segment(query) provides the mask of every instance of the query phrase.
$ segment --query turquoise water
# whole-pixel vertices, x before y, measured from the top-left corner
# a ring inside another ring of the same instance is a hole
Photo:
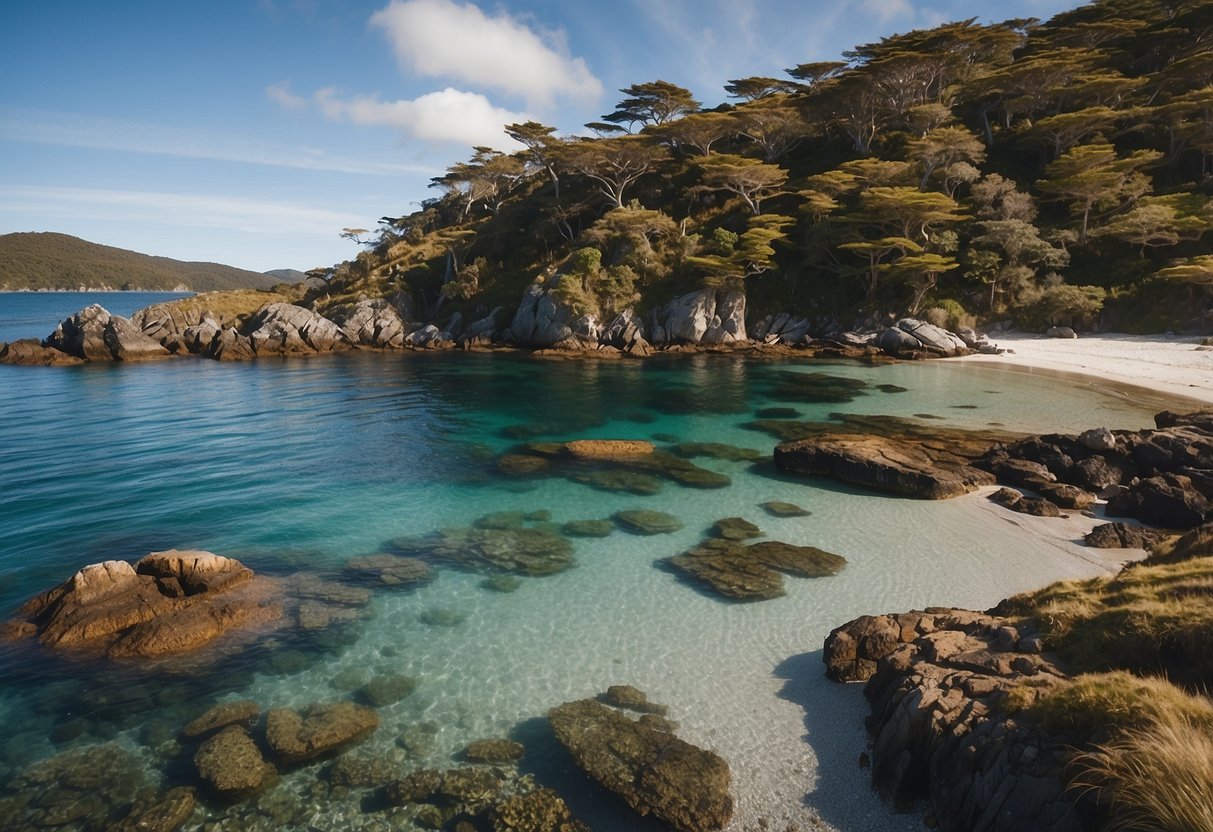
[[[52,333],[60,321],[90,304],[100,304],[113,314],[128,317],[137,310],[151,305],[193,295],[192,293],[170,292],[0,292],[0,342],[9,342],[26,338],[43,339]]]
[[[772,828],[917,829],[918,818],[894,815],[871,794],[855,761],[864,743],[861,693],[824,680],[819,649],[828,630],[857,615],[934,604],[988,606],[1007,594],[1099,569],[1081,550],[1011,533],[1010,521],[972,500],[927,503],[861,494],[834,484],[781,477],[768,465],[700,458],[695,463],[731,478],[728,488],[701,491],[667,482],[653,497],[604,492],[560,478],[510,479],[496,474],[493,459],[526,437],[554,441],[588,437],[723,442],[768,453],[777,440],[745,427],[760,407],[794,407],[807,420],[835,413],[894,414],[950,426],[1060,430],[1145,427],[1157,405],[1073,384],[961,365],[903,364],[879,367],[693,356],[648,362],[552,362],[511,355],[357,354],[302,360],[228,364],[190,359],[137,366],[0,367],[0,613],[89,563],[170,548],[199,548],[238,558],[264,575],[316,572],[336,577],[349,558],[389,550],[392,539],[462,526],[491,511],[547,510],[555,522],[606,517],[623,508],[654,508],[676,515],[685,527],[672,535],[575,540],[576,569],[523,580],[515,593],[490,592],[479,574],[439,567],[437,581],[413,591],[376,591],[364,619],[324,635],[281,634],[202,673],[53,658],[22,646],[0,649],[0,784],[45,756],[110,741],[131,754],[149,786],[191,782],[188,761],[170,740],[181,725],[216,701],[251,699],[268,708],[344,698],[333,680],[401,672],[419,680],[414,695],[380,709],[381,727],[364,747],[400,769],[450,767],[469,740],[513,734],[529,745],[522,769],[558,789],[596,830],[642,829],[627,810],[572,771],[540,720],[550,706],[632,683],[666,705],[687,740],[717,750],[732,766],[738,814],[729,829]],[[774,539],[836,551],[850,562],[838,576],[813,580],[786,578],[786,597],[755,604],[731,604],[694,588],[654,562],[696,545],[714,519],[745,516]],[[322,790],[324,764],[289,773],[267,801],[198,810],[188,829],[381,829],[386,819],[359,791],[339,796]],[[823,384],[817,372],[860,386],[851,401],[807,402]],[[777,520],[758,507],[766,500],[795,501],[814,514]]]

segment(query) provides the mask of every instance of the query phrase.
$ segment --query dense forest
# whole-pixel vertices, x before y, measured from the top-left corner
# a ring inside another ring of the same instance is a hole
[[[220,264],[205,262],[185,262],[92,243],[69,235],[49,232],[0,234],[0,290],[12,291],[97,289],[170,291],[181,287],[195,292],[242,288],[267,289],[284,281],[281,276],[262,274]]]
[[[482,147],[432,182],[438,194],[408,216],[382,218],[377,230],[345,229],[365,249],[356,259],[315,273],[325,281],[311,297],[320,309],[362,293],[404,299],[435,320],[456,311],[477,317],[500,305],[510,314],[526,285],[540,278],[574,309],[604,321],[625,307],[643,311],[705,284],[745,290],[752,314],[784,310],[808,316],[822,328],[858,326],[887,314],[917,314],[947,326],[1009,320],[1026,329],[1053,323],[1132,330],[1208,327],[1213,255],[1213,5],[1205,0],[1099,0],[1049,20],[1019,19],[989,24],[967,20],[883,38],[842,53],[838,60],[791,66],[784,77],[739,77],[725,87],[730,102],[707,108],[686,89],[661,80],[627,86],[615,110],[586,126],[596,137],[558,137],[553,128],[532,121],[506,128],[522,149],[510,154]]]

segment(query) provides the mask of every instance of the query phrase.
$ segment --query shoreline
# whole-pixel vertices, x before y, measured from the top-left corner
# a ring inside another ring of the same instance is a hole
[[[1014,351],[1001,355],[976,354],[949,359],[950,362],[996,367],[1025,374],[1046,374],[1054,377],[1087,380],[1092,384],[1106,384],[1140,390],[1191,401],[1203,405],[1213,404],[1213,350],[1197,350],[1201,340],[1198,336],[1130,335],[1118,333],[1095,334],[1073,339],[1058,339],[1022,333],[1000,335],[998,345]]]

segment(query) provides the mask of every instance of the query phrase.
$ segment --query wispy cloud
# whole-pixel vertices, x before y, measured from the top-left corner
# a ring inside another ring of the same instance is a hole
[[[308,100],[304,97],[295,94],[290,91],[288,83],[283,82],[278,84],[269,85],[265,89],[266,96],[284,109],[297,111],[305,109],[308,105]]]
[[[915,8],[909,0],[862,0],[861,7],[868,13],[872,15],[881,23],[886,23],[898,19],[906,19],[913,20],[915,16]]]
[[[400,164],[335,156],[317,148],[305,147],[284,147],[229,134],[202,133],[184,128],[100,118],[76,114],[28,110],[16,111],[0,111],[0,138],[17,141],[124,152],[153,154],[307,170],[376,176],[388,174],[435,174],[429,166]]]
[[[528,121],[528,115],[496,107],[483,95],[449,88],[424,95],[412,100],[381,101],[377,96],[359,96],[345,100],[332,88],[325,88],[314,94],[317,103],[327,118],[362,125],[382,125],[396,127],[419,139],[440,142],[455,142],[470,146],[482,145],[504,150],[517,150],[520,146],[504,133],[504,126],[511,123]]]
[[[0,200],[6,211],[29,217],[67,218],[94,217],[101,211],[107,220],[114,220],[194,228],[220,229],[261,234],[298,235],[302,234],[331,235],[343,227],[356,225],[361,221],[356,214],[292,203],[235,197],[181,193],[16,185],[0,185]]]
[[[401,65],[410,72],[429,77],[452,78],[477,88],[498,90],[525,99],[529,108],[549,108],[558,97],[580,102],[598,100],[604,88],[582,58],[570,55],[561,33],[538,32],[502,9],[490,17],[474,4],[446,0],[395,0],[371,17],[370,24],[384,31]]]

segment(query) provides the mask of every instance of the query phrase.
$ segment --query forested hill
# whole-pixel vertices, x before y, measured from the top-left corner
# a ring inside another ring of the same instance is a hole
[[[281,282],[281,278],[210,262],[185,262],[92,243],[69,235],[48,232],[0,234],[0,290],[74,290],[83,288],[125,290],[171,290],[181,287],[194,291],[246,288],[266,289]]]
[[[533,122],[508,127],[519,149],[511,154],[483,147],[433,182],[437,194],[413,214],[382,220],[378,231],[348,230],[367,247],[358,258],[334,268],[311,298],[321,308],[363,292],[410,300],[433,319],[460,310],[466,320],[502,304],[508,314],[527,285],[539,277],[573,309],[603,321],[626,307],[640,312],[706,284],[745,290],[751,315],[778,310],[807,315],[822,326],[847,326],[877,314],[918,313],[949,324],[1010,319],[1030,328],[1052,322],[1140,329],[1208,326],[1213,266],[1213,4],[1205,0],[1100,0],[1043,22],[1027,18],[987,24],[969,20],[887,37],[824,61],[789,67],[784,76],[735,78],[708,106],[674,83],[644,80],[625,89],[617,108],[589,126],[598,138],[558,137],[552,128]]]

